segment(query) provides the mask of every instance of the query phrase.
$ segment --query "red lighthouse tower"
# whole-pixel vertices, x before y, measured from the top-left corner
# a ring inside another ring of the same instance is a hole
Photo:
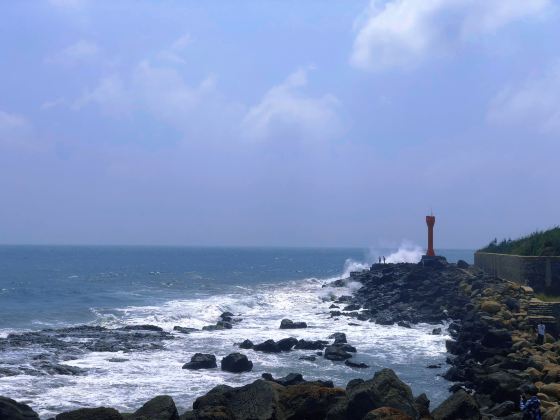
[[[435,224],[435,216],[431,215],[427,216],[426,217],[426,223],[428,227],[428,248],[426,254],[428,256],[434,257],[435,256],[435,252],[433,246],[433,228]]]

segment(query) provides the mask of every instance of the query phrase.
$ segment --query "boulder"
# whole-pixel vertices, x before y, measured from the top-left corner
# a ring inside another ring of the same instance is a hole
[[[282,351],[278,344],[274,341],[274,340],[270,339],[264,342],[253,346],[253,350],[258,351],[269,353],[278,353]]]
[[[55,420],[124,420],[124,417],[116,410],[112,408],[101,407],[97,408],[84,408],[67,412],[63,412],[55,417]]]
[[[397,409],[389,407],[382,407],[371,411],[364,416],[363,420],[414,420],[414,418]]]
[[[346,333],[337,332],[333,334],[332,334],[327,338],[331,339],[335,339],[334,340],[333,344],[340,344],[347,343]]]
[[[314,361],[316,361],[316,356],[303,356],[299,357],[299,360]]]
[[[336,345],[326,346],[324,353],[324,358],[329,360],[336,361],[342,361],[348,359],[352,357],[353,356],[341,347],[342,346]]]
[[[251,371],[253,367],[253,363],[249,360],[246,355],[239,353],[232,353],[222,359],[221,364],[221,368],[222,370],[234,373],[238,373]]]
[[[497,313],[501,310],[501,306],[498,302],[491,300],[486,300],[481,303],[481,310],[492,315]]]
[[[508,349],[512,347],[512,339],[511,334],[508,330],[504,329],[490,329],[484,336],[481,342],[482,346],[493,348],[501,348]]]
[[[556,400],[560,400],[560,384],[558,383],[549,383],[551,384],[547,384],[543,385],[540,389],[540,392],[556,399]]]
[[[429,410],[430,402],[430,401],[425,393],[422,393],[414,399],[414,404],[421,419],[422,418],[429,418],[430,414]]]
[[[226,386],[217,386],[204,396],[200,397],[193,402],[193,407],[196,418],[213,419],[234,419],[238,420],[282,418],[279,403],[278,390],[284,387],[273,382],[260,379],[252,383],[238,388],[234,388]],[[216,411],[224,415],[215,417],[203,416],[200,414],[212,412],[216,415]]]
[[[292,337],[288,337],[290,338],[285,338],[278,341],[277,344],[281,351],[290,351],[298,342],[297,338]]]
[[[326,343],[320,340],[313,341],[309,341],[302,339],[300,339],[297,343],[294,348],[296,349],[305,350],[321,350],[326,347]]]
[[[479,391],[486,394],[490,395],[493,400],[497,402],[501,402],[507,400],[518,401],[522,391],[520,388],[529,380],[528,377],[506,371],[500,370],[499,371],[485,375],[481,375],[476,379],[479,384]]]
[[[463,390],[459,390],[452,395],[443,402],[431,413],[434,420],[453,420],[457,419],[470,420],[478,420],[481,418],[479,408],[474,398],[469,394]]]
[[[184,364],[182,368],[192,370],[204,369],[215,368],[217,367],[216,358],[214,355],[208,354],[197,353],[192,356],[190,362]]]
[[[279,418],[292,419],[324,419],[334,406],[345,403],[346,397],[343,389],[323,386],[317,383],[304,383],[285,387],[278,390],[279,396],[279,400],[284,416]]]
[[[304,322],[293,322],[292,320],[288,319],[283,319],[280,325],[280,329],[292,329],[307,328],[307,324]]]
[[[249,349],[253,348],[254,345],[251,340],[247,339],[246,338],[239,346],[240,348],[245,349]]]
[[[409,416],[416,418],[418,413],[414,403],[412,392],[409,386],[402,382],[392,370],[388,369],[384,369],[375,373],[373,379],[365,381],[352,381],[347,385],[348,407],[348,414],[350,418],[362,418],[369,412],[378,408],[385,407],[389,407],[397,409]]]
[[[27,420],[39,420],[38,414],[31,409],[28,405],[21,403],[9,398],[4,397],[0,397],[0,419]]]
[[[263,373],[262,378],[279,384],[284,386],[300,384],[306,382],[303,378],[301,374],[297,373],[291,373],[283,377],[274,379],[270,373]]]
[[[178,420],[179,416],[174,401],[170,396],[162,395],[163,396],[158,396],[152,399],[147,402],[131,416],[129,418],[132,420]]]
[[[369,365],[366,364],[361,362],[354,362],[352,361],[347,359],[346,361],[345,359],[345,365],[354,368],[369,368]]]
[[[434,328],[432,331],[432,335],[441,335],[442,333],[442,329],[440,328]]]
[[[187,334],[198,330],[195,328],[191,328],[178,326],[174,326],[172,330],[176,331],[180,333]]]
[[[511,414],[515,411],[516,407],[516,404],[512,401],[505,401],[492,407],[488,410],[486,412],[491,415],[497,417],[505,417]]]

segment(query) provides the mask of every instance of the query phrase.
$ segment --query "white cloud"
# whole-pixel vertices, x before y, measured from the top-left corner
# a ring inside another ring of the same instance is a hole
[[[173,62],[178,63],[184,64],[186,61],[183,56],[184,53],[187,47],[191,44],[192,40],[191,36],[188,34],[184,34],[175,40],[170,46],[159,53],[159,58]]]
[[[101,79],[97,86],[92,90],[87,91],[73,104],[73,108],[77,110],[81,109],[87,105],[93,103],[98,105],[106,112],[115,116],[121,116],[130,112],[133,104],[131,96],[131,92],[127,91],[121,78],[117,75],[111,75]]]
[[[27,119],[20,115],[8,113],[0,110],[0,144],[16,144],[26,139],[31,130],[31,126]]]
[[[101,59],[101,49],[96,43],[85,40],[80,40],[75,43],[65,48],[61,51],[47,58],[46,62],[71,66],[74,65],[92,62]]]
[[[560,61],[538,77],[533,77],[518,86],[505,88],[494,98],[490,105],[487,116],[489,121],[497,124],[514,125],[528,125],[543,133],[560,133],[560,103],[558,99],[560,95]]]
[[[370,3],[360,20],[351,55],[351,62],[355,67],[372,70],[385,68],[414,66],[427,55],[439,52],[456,46],[468,40],[493,31],[520,19],[541,13],[551,4],[551,0],[370,0]]]
[[[244,134],[251,139],[261,140],[276,137],[296,137],[306,140],[325,139],[334,137],[340,133],[340,122],[336,112],[338,101],[335,96],[328,94],[317,97],[307,96],[301,91],[307,84],[307,70],[300,69],[289,76],[282,84],[272,87],[264,96],[261,102],[249,109],[243,121],[242,126]]]

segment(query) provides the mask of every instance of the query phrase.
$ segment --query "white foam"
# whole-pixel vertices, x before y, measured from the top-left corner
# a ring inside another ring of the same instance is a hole
[[[382,367],[392,367],[406,380],[417,383],[416,389],[424,391],[425,384],[438,381],[434,371],[423,369],[426,364],[443,362],[445,358],[444,336],[431,335],[432,326],[420,325],[410,329],[393,326],[379,326],[369,322],[346,318],[332,319],[329,312],[330,300],[324,300],[325,296],[349,294],[360,285],[353,282],[342,288],[322,287],[325,282],[314,278],[274,285],[263,285],[252,287],[240,287],[233,293],[196,298],[170,301],[160,306],[132,306],[119,309],[116,316],[97,311],[100,324],[112,327],[133,324],[155,324],[170,332],[175,325],[198,328],[215,323],[222,312],[227,310],[240,315],[243,320],[231,330],[197,332],[186,335],[174,333],[177,339],[166,342],[166,350],[125,353],[90,353],[78,359],[65,363],[90,370],[87,375],[74,377],[60,376],[33,377],[24,375],[0,378],[0,387],[6,396],[29,403],[44,419],[62,411],[84,406],[112,406],[124,412],[133,411],[149,399],[163,393],[173,396],[181,411],[190,408],[194,399],[218,384],[224,383],[235,386],[253,381],[264,372],[271,372],[275,377],[298,371],[311,379],[333,379],[339,386],[356,377],[371,377],[374,371]],[[309,351],[293,351],[289,353],[267,354],[242,349],[254,363],[254,371],[238,375],[222,372],[218,369],[198,371],[182,370],[182,366],[195,352],[214,353],[218,360],[239,348],[235,344],[248,338],[257,343],[271,338],[276,340],[290,336],[312,340],[325,339],[333,332],[345,332],[349,342],[358,349],[356,359],[371,365],[371,369],[353,370],[340,363],[334,363],[318,356],[315,362],[299,360],[300,355],[314,354]],[[282,318],[308,322],[310,328],[295,330],[280,330],[279,325]],[[345,267],[343,277],[364,266],[349,261]],[[124,362],[109,362],[116,357],[129,359]]]

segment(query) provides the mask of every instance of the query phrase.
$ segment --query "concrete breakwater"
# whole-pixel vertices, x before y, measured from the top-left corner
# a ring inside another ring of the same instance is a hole
[[[439,264],[429,267],[413,264],[377,265],[331,284],[343,286],[349,282],[358,281],[363,285],[353,296],[339,296],[331,305],[332,318],[348,317],[383,324],[397,323],[405,327],[421,322],[437,322],[450,319],[449,332],[455,338],[447,343],[450,368],[444,376],[452,382],[450,397],[434,410],[424,394],[414,397],[409,387],[388,369],[379,370],[370,380],[352,380],[343,388],[336,387],[328,380],[307,382],[298,373],[278,379],[264,373],[263,378],[242,387],[218,386],[196,400],[193,409],[179,415],[171,397],[159,396],[148,402],[135,413],[123,414],[109,408],[83,409],[57,415],[57,420],[86,418],[129,419],[294,419],[317,418],[338,419],[415,418],[460,419],[499,418],[522,419],[516,405],[522,392],[538,392],[546,419],[558,418],[560,414],[560,369],[558,355],[560,345],[550,334],[543,346],[534,343],[534,327],[526,314],[534,292],[529,288],[488,275],[474,267],[460,264]],[[315,342],[317,356],[338,355],[332,363],[341,363],[351,357],[352,346],[345,343],[345,337],[333,334],[332,342]],[[29,407],[0,398],[0,418],[37,418]],[[261,351],[299,345],[294,342],[269,342],[260,344]]]
[[[544,293],[556,295],[560,295],[560,256],[526,256],[503,254],[480,252],[476,252],[474,259],[477,267],[496,277],[532,287],[538,293]]]

